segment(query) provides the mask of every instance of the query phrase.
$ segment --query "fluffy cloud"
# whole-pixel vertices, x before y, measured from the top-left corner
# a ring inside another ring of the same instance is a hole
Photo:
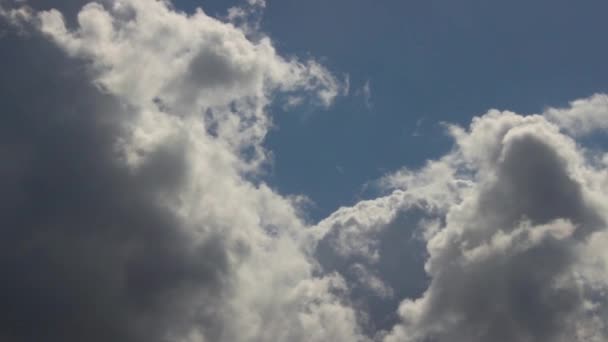
[[[605,341],[608,337],[608,231],[608,154],[587,150],[575,139],[607,126],[608,100],[601,94],[531,116],[492,110],[463,127],[445,125],[456,144],[448,154],[418,170],[401,169],[376,182],[387,195],[340,209],[311,228],[299,217],[298,200],[281,196],[259,180],[268,156],[262,142],[273,121],[266,108],[282,92],[290,106],[309,100],[326,107],[349,87],[314,60],[305,61],[279,56],[271,40],[257,29],[265,1],[249,0],[220,20],[198,10],[191,15],[176,11],[168,1],[147,0],[63,1],[53,5],[41,0],[0,1],[2,29],[17,32],[1,37],[5,48],[1,62],[0,170],[1,284],[0,339],[12,341],[181,341],[185,342],[294,341],[477,342],[488,341]]]
[[[580,99],[572,102],[568,108],[548,108],[544,115],[549,119],[557,124],[571,134],[576,135],[583,135],[588,134],[596,130],[606,130],[608,127],[608,95],[604,94],[596,94],[588,98]]]
[[[469,128],[447,125],[448,131],[455,139],[456,146],[449,154],[417,171],[405,169],[384,178],[380,183],[394,192],[384,197],[363,202],[352,208],[343,208],[318,226],[342,255],[355,250],[381,259],[386,250],[375,247],[395,224],[398,211],[406,214],[414,206],[428,214],[417,222],[419,235],[425,239],[428,258],[424,266],[430,281],[426,290],[402,301],[398,310],[400,322],[378,338],[387,342],[498,341],[602,341],[608,338],[606,315],[608,287],[606,268],[607,171],[604,156],[587,150],[567,134],[581,135],[603,127],[608,106],[605,95],[596,95],[590,98],[574,101],[568,109],[551,108],[539,115],[524,116],[510,112],[491,111],[473,120]],[[402,225],[403,234],[411,234],[411,228]]]
[[[2,106],[0,156],[5,166],[0,172],[2,237],[0,259],[2,268],[0,336],[5,340],[24,342],[33,341],[295,341],[362,340],[355,313],[346,303],[344,280],[337,274],[321,274],[313,257],[310,238],[294,204],[255,179],[267,157],[261,143],[272,122],[265,109],[277,91],[318,98],[318,104],[329,105],[341,89],[341,83],[317,62],[286,59],[277,54],[269,38],[258,32],[255,38],[236,25],[207,16],[201,9],[191,15],[175,11],[167,1],[119,0],[85,4],[73,18],[70,12],[83,3],[75,1],[58,4],[60,9],[43,8],[41,2],[4,2],[0,14],[6,24],[27,30],[27,36],[5,36],[0,86]],[[263,6],[263,1],[250,1],[248,6]]]

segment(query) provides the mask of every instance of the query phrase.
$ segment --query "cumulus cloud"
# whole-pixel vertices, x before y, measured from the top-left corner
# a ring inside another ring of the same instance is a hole
[[[341,208],[312,227],[303,221],[298,197],[283,197],[259,179],[268,158],[263,142],[273,120],[267,111],[276,94],[284,93],[290,107],[311,99],[320,106],[330,106],[336,96],[348,92],[348,79],[341,81],[316,61],[282,57],[257,25],[266,2],[250,0],[218,20],[200,9],[189,15],[175,10],[168,1],[144,0],[64,1],[53,4],[41,0],[0,1],[0,22],[12,33],[2,37],[0,117],[0,167],[1,281],[0,339],[17,342],[50,341],[182,342],[299,341],[470,342],[495,341],[605,341],[608,337],[608,231],[608,154],[588,150],[576,139],[606,127],[608,101],[603,93],[574,101],[566,108],[549,108],[535,116],[494,110],[473,119],[468,127],[445,124],[455,143],[451,152],[417,170],[403,168],[375,182],[386,195]]]
[[[1,93],[0,154],[4,166],[0,171],[2,233],[0,259],[2,268],[0,338],[15,342],[46,341],[352,341],[363,340],[355,313],[346,300],[347,285],[337,273],[321,274],[311,252],[311,238],[292,200],[279,195],[254,177],[267,158],[261,142],[272,123],[266,109],[275,92],[301,93],[329,106],[342,84],[316,61],[282,58],[262,32],[252,37],[239,26],[208,16],[200,9],[192,14],[179,13],[166,1],[142,0],[110,0],[101,2],[65,1],[50,9],[47,2],[3,2],[1,15],[5,25],[27,27],[28,37],[9,35],[3,38]],[[248,6],[263,7],[263,1],[249,1]]]
[[[376,336],[386,342],[499,341],[602,341],[608,338],[606,315],[608,286],[606,270],[606,206],[607,174],[604,156],[587,150],[573,138],[602,129],[607,106],[604,95],[595,95],[589,98],[573,101],[567,109],[550,108],[541,114],[524,116],[516,113],[492,110],[482,116],[474,118],[468,128],[446,124],[447,131],[455,139],[455,147],[450,153],[418,170],[404,169],[382,178],[378,183],[391,192],[386,196],[362,202],[353,207],[340,209],[317,227],[338,254],[352,258],[355,252],[375,261],[388,250],[377,247],[398,224],[403,233],[420,237],[425,241],[427,258],[424,269],[430,281],[424,291],[404,297],[398,307],[399,323]],[[411,207],[426,213],[412,222],[399,222],[398,216],[410,215]],[[414,269],[405,267],[401,270],[406,275]],[[388,275],[381,273],[378,278],[385,279]]]

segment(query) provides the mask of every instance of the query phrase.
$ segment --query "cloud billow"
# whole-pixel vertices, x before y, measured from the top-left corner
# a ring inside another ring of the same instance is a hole
[[[599,248],[606,240],[606,167],[603,156],[586,150],[564,132],[571,132],[569,124],[569,113],[598,100],[598,96],[573,102],[571,109],[549,109],[540,115],[524,116],[509,112],[491,111],[480,117],[474,118],[470,127],[447,126],[456,143],[452,152],[417,171],[405,169],[385,177],[380,184],[394,191],[388,195],[351,208],[343,208],[318,226],[318,230],[331,232],[324,237],[333,241],[338,251],[352,251],[355,245],[375,246],[392,227],[395,214],[415,208],[423,208],[436,219],[424,218],[418,225],[429,255],[424,268],[431,281],[426,290],[401,301],[398,310],[402,322],[376,337],[388,342],[497,341],[603,341],[607,338],[606,313],[606,247]],[[600,112],[582,112],[595,121],[606,109],[596,105]],[[379,261],[386,251],[377,248],[371,255]],[[367,217],[365,224],[352,225],[354,217]],[[577,127],[587,118],[577,117]],[[401,234],[412,234],[405,225]],[[403,269],[404,275],[415,270]]]
[[[273,91],[299,91],[317,95],[329,104],[341,83],[314,61],[300,62],[279,57],[268,38],[251,41],[240,28],[204,15],[202,10],[190,16],[174,11],[167,2],[135,0],[80,4],[76,18],[70,17],[73,3],[58,4],[57,9],[39,8],[40,2],[4,2],[0,15],[14,33],[3,38],[1,101],[2,178],[0,264],[2,270],[0,336],[3,340],[19,342],[40,341],[291,341],[362,340],[353,311],[339,297],[345,286],[337,274],[314,276],[316,265],[308,252],[311,239],[306,236],[295,206],[263,184],[251,184],[246,177],[267,161],[261,142],[270,124],[265,108]],[[217,134],[209,134],[207,123],[214,126]],[[245,157],[242,150],[255,151]],[[200,114],[210,113],[205,122]]]

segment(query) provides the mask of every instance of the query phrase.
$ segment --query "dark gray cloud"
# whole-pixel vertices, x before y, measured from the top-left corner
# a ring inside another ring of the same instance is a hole
[[[581,184],[571,177],[566,160],[551,146],[533,134],[527,134],[513,140],[504,153],[503,158],[496,167],[496,182],[492,184],[479,195],[479,212],[490,220],[486,223],[491,226],[507,229],[516,225],[522,218],[526,218],[535,224],[546,224],[558,218],[570,219],[575,225],[581,225],[580,233],[584,230],[588,233],[603,223],[600,216],[585,201]]]
[[[400,320],[396,312],[402,298],[412,298],[420,296],[429,284],[424,269],[425,244],[423,240],[417,236],[420,220],[429,217],[427,212],[417,207],[399,209],[394,219],[382,228],[382,232],[368,236],[363,235],[354,238],[374,243],[374,248],[378,251],[377,258],[371,258],[359,248],[360,254],[341,253],[341,234],[345,234],[348,229],[365,223],[359,222],[354,218],[332,227],[330,231],[317,245],[317,258],[325,271],[338,272],[343,275],[350,285],[352,298],[358,310],[362,324],[368,334],[372,336],[379,331],[388,330]]]
[[[63,53],[40,37],[34,35],[25,39],[9,36],[3,39],[0,86],[0,141],[1,178],[0,219],[2,230],[0,242],[0,301],[3,308],[0,314],[0,334],[6,341],[164,341],[166,333],[176,333],[194,320],[213,320],[213,309],[230,288],[226,247],[221,237],[211,237],[196,243],[181,228],[182,222],[156,200],[158,194],[179,188],[186,167],[181,155],[168,146],[148,158],[145,165],[135,173],[120,163],[115,146],[115,139],[122,135],[130,114],[128,108],[93,86],[82,63],[66,58]],[[191,303],[202,299],[208,305],[207,312],[191,312]]]
[[[285,59],[277,55],[269,38],[251,42],[241,29],[198,12],[194,17],[174,11],[167,2],[133,0],[84,5],[79,1],[49,5],[40,1],[0,3],[0,21],[9,33],[2,38],[0,94],[0,183],[1,269],[0,296],[0,338],[13,342],[48,341],[141,341],[204,342],[366,340],[360,333],[352,309],[339,296],[345,285],[337,274],[316,274],[315,264],[308,252],[313,241],[308,235],[293,203],[259,182],[254,186],[245,177],[265,162],[261,139],[271,124],[265,110],[274,89],[310,92],[331,101],[326,89],[336,86],[334,77],[318,64]],[[216,135],[198,114],[212,111]],[[211,63],[193,64],[192,59],[201,56],[217,56]],[[221,98],[210,96],[207,90],[225,89]],[[242,150],[260,151],[254,156],[242,156]],[[329,315],[335,320],[330,327],[326,324]]]

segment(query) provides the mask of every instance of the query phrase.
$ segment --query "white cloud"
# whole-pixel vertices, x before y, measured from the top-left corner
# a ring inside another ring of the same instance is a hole
[[[553,122],[554,122],[569,133],[575,135],[584,135],[596,130],[604,130],[608,129],[608,95],[604,94],[596,94],[588,98],[581,99],[571,102],[569,108],[548,108],[543,115]]]
[[[313,241],[291,200],[279,195],[264,184],[253,184],[246,179],[249,174],[258,172],[267,157],[262,142],[272,122],[266,109],[276,91],[316,96],[320,104],[327,107],[342,91],[342,84],[325,67],[313,60],[304,61],[279,56],[270,39],[259,32],[252,36],[252,26],[240,27],[209,16],[199,9],[192,16],[175,11],[167,1],[141,0],[114,0],[101,3],[88,3],[78,14],[76,27],[68,27],[60,10],[33,11],[27,19],[76,62],[84,61],[100,93],[117,101],[128,114],[117,119],[120,128],[106,137],[118,153],[116,161],[126,166],[132,183],[151,181],[150,194],[155,204],[170,212],[177,222],[172,228],[187,236],[195,250],[205,250],[216,238],[223,242],[216,245],[226,257],[223,263],[211,264],[211,269],[223,274],[223,290],[211,301],[204,283],[192,285],[200,295],[184,296],[185,303],[166,330],[148,338],[161,341],[167,335],[173,341],[363,341],[354,310],[347,305],[344,280],[337,274],[321,275],[311,254]],[[167,176],[174,174],[176,179],[157,190]],[[249,5],[264,8],[264,1],[249,0]],[[121,341],[126,337],[117,332],[111,339]],[[2,14],[11,18],[19,15],[3,10]],[[82,120],[103,120],[102,116]],[[87,157],[74,154],[75,159]],[[128,232],[132,227],[120,227]],[[87,185],[74,183],[79,188]]]
[[[362,89],[362,92],[366,107],[370,110],[373,106],[371,99],[372,98],[371,85],[369,80],[367,80],[364,85]]]
[[[355,91],[355,95],[357,96],[361,96],[365,105],[365,107],[369,110],[373,109],[372,94],[371,82],[370,80],[366,80],[362,86]]]
[[[387,196],[361,202],[351,208],[342,208],[321,223],[337,252],[351,258],[363,254],[375,261],[383,251],[378,249],[378,243],[397,222],[397,212],[406,213],[413,205],[436,219],[419,220],[429,253],[425,268],[430,280],[428,288],[418,297],[404,299],[399,308],[400,322],[382,337],[387,342],[462,341],[602,341],[608,337],[605,308],[608,304],[606,262],[606,179],[606,168],[601,155],[592,155],[565,133],[585,134],[596,128],[603,128],[605,95],[596,95],[590,98],[574,101],[567,109],[550,109],[539,115],[524,116],[511,112],[492,111],[474,119],[468,129],[447,124],[448,132],[455,138],[455,148],[441,159],[429,162],[420,170],[403,169],[385,177],[378,183],[394,191]],[[379,279],[387,278],[387,274],[379,274]]]
[[[272,123],[267,107],[276,92],[286,92],[293,105],[313,95],[322,106],[328,106],[348,87],[317,62],[283,57],[247,17],[265,7],[265,1],[249,0],[248,7],[233,8],[224,22],[199,10],[190,15],[175,11],[166,0],[112,0],[84,6],[71,26],[60,10],[34,11],[18,5],[0,7],[0,17],[14,25],[32,24],[77,64],[83,62],[95,88],[46,89],[74,103],[55,101],[43,117],[21,110],[10,127],[27,127],[11,138],[19,142],[0,151],[12,167],[0,177],[15,198],[11,215],[38,209],[49,233],[41,234],[27,224],[37,214],[13,220],[21,235],[33,234],[27,245],[10,234],[2,243],[3,251],[25,254],[23,272],[41,270],[72,262],[102,285],[74,282],[74,274],[33,274],[56,286],[42,289],[50,298],[66,289],[85,294],[86,303],[76,307],[86,329],[62,329],[72,325],[73,316],[44,314],[34,317],[53,318],[62,333],[74,340],[88,340],[99,331],[118,341],[367,341],[358,322],[367,314],[350,307],[351,286],[339,273],[323,273],[315,254],[318,241],[325,242],[347,263],[357,282],[383,299],[401,300],[398,324],[379,335],[387,342],[578,341],[604,341],[608,336],[607,317],[608,295],[608,232],[608,176],[606,155],[591,155],[572,138],[606,127],[606,94],[572,102],[570,107],[528,116],[494,110],[474,119],[468,128],[446,125],[456,144],[451,152],[417,170],[403,169],[384,177],[378,182],[389,194],[340,209],[311,228],[303,222],[295,200],[281,196],[264,184],[247,180],[268,160],[262,143]],[[380,250],[382,237],[410,214],[426,246],[429,287],[417,298],[396,298],[399,292],[375,266],[387,251]],[[21,298],[37,295],[26,277],[14,277],[1,286],[25,291]],[[44,188],[55,189],[54,201],[40,202]],[[22,333],[21,341],[34,341],[31,329]],[[368,82],[362,90],[367,103],[372,96]],[[20,303],[23,313],[36,306]],[[95,99],[81,106],[79,97]],[[105,321],[118,325],[106,330]],[[31,105],[23,100],[17,106]]]
[[[367,268],[361,264],[353,264],[350,269],[354,275],[358,283],[363,287],[370,290],[376,295],[382,298],[391,298],[394,294],[394,290],[389,286],[384,283],[378,276],[374,274]]]
[[[22,30],[21,33],[25,32],[23,26],[32,20],[32,16],[31,9],[26,6],[21,6],[14,8],[5,8],[2,2],[0,2],[0,18],[5,20],[9,24],[17,28]]]
[[[378,248],[378,240],[373,237],[395,218],[399,210],[415,205],[414,201],[406,194],[401,191],[396,191],[392,194],[375,200],[361,201],[353,207],[343,207],[316,225],[314,231],[319,239],[332,232],[336,234],[329,240],[337,253],[345,258],[362,257],[371,262],[377,261],[380,257],[380,252]]]

